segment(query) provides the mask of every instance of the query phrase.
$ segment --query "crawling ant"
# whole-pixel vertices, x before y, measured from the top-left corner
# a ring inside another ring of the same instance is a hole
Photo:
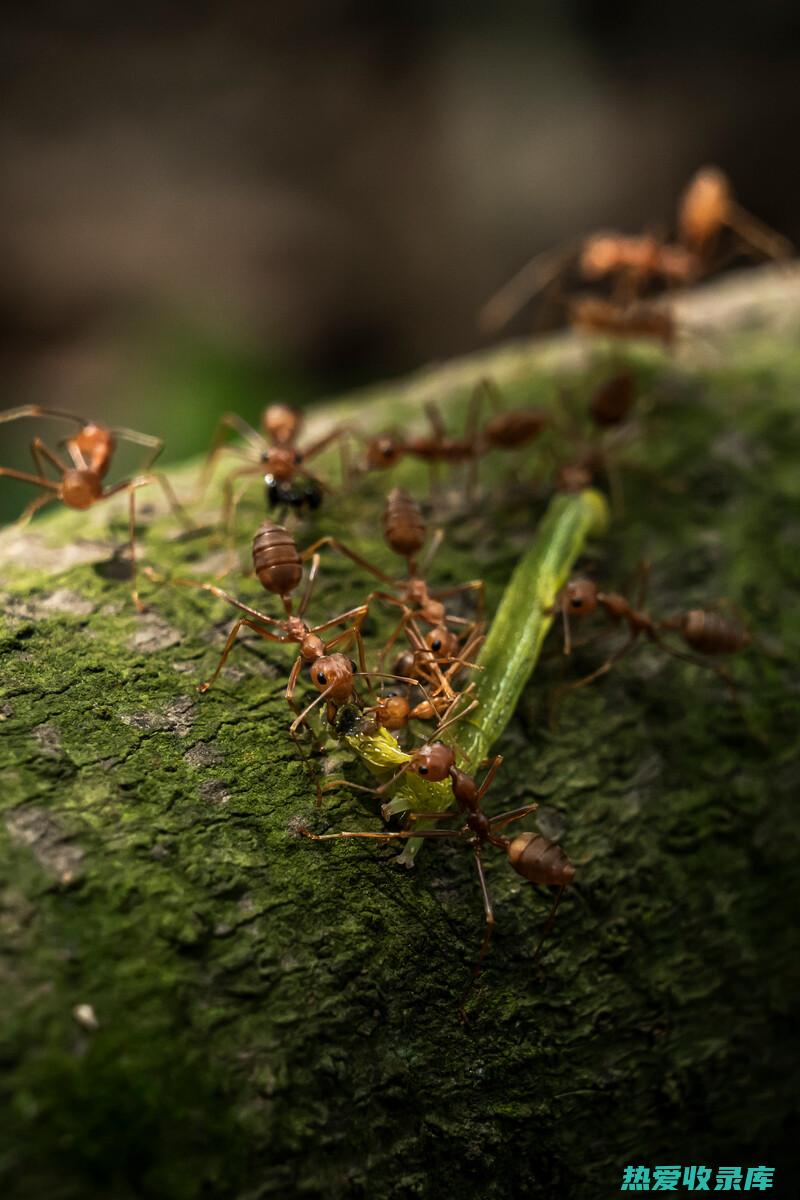
[[[534,884],[558,887],[557,893],[534,956],[535,961],[554,918],[564,890],[573,881],[575,869],[560,846],[538,833],[524,832],[510,839],[500,833],[507,825],[535,811],[539,807],[535,802],[490,818],[482,810],[482,802],[502,761],[501,755],[494,757],[482,782],[478,784],[474,777],[457,768],[454,749],[440,741],[433,741],[419,747],[404,768],[431,783],[450,781],[457,808],[444,811],[413,813],[414,820],[439,821],[465,816],[465,822],[460,829],[407,829],[399,831],[375,832],[344,831],[326,834],[315,834],[303,826],[297,831],[315,841],[362,838],[388,842],[402,839],[455,840],[466,842],[472,850],[484,907],[485,927],[471,986],[461,1003],[462,1017],[465,1003],[479,975],[491,942],[495,920],[482,859],[484,848],[489,845],[505,853],[508,863],[515,872]]]
[[[315,510],[320,506],[324,492],[330,490],[326,483],[310,471],[307,464],[347,432],[344,427],[338,427],[309,445],[302,447],[298,444],[303,422],[302,414],[288,405],[275,404],[267,407],[262,414],[263,434],[257,431],[235,413],[227,413],[220,418],[201,475],[201,490],[207,485],[215,460],[224,452],[231,453],[245,460],[247,465],[233,471],[226,477],[223,487],[223,524],[229,529],[242,494],[233,494],[236,480],[263,473],[268,508],[286,512],[289,508],[296,511]],[[230,429],[239,434],[246,444],[245,448],[223,442]]]
[[[469,493],[474,482],[476,461],[482,452],[477,427],[477,401],[470,405],[466,429],[463,436],[448,435],[439,407],[433,402],[425,404],[425,413],[431,429],[430,434],[405,436],[394,432],[387,432],[365,439],[365,466],[367,470],[384,470],[393,467],[405,457],[412,457],[428,463],[430,471],[432,492],[438,485],[438,469],[439,465],[469,464],[467,487]]]
[[[537,439],[551,422],[551,416],[545,409],[533,407],[503,410],[499,389],[490,379],[481,379],[473,390],[469,407],[465,435],[455,438],[446,433],[440,410],[433,402],[426,405],[425,410],[432,429],[432,435],[405,438],[393,433],[382,433],[366,440],[366,465],[368,469],[384,469],[392,467],[407,455],[430,463],[433,483],[438,464],[467,463],[470,469],[467,480],[467,493],[471,491],[475,482],[477,463],[489,450],[516,451]],[[481,426],[480,412],[482,405],[487,401],[497,411]]]
[[[360,605],[317,625],[309,626],[304,618],[316,584],[320,561],[318,553],[313,555],[304,592],[296,612],[293,612],[292,594],[302,581],[303,563],[291,534],[282,526],[265,520],[253,538],[252,553],[255,575],[266,591],[279,596],[286,613],[285,618],[277,619],[245,604],[213,583],[177,578],[173,583],[209,592],[246,614],[235,622],[230,631],[216,668],[210,679],[197,687],[203,694],[213,686],[224,666],[242,628],[249,628],[266,640],[299,648],[289,676],[285,698],[296,715],[289,732],[297,742],[296,731],[317,703],[327,701],[328,721],[333,721],[339,705],[356,699],[354,678],[381,674],[367,671],[361,626],[368,610],[368,604]],[[297,684],[303,666],[310,667],[309,677],[319,696],[301,712],[293,700]],[[358,664],[334,648],[352,639],[357,646]],[[320,635],[341,623],[348,627],[327,639]]]
[[[649,311],[641,311],[638,305],[629,313],[630,304],[649,280],[661,277],[668,285],[688,284],[694,281],[699,272],[696,256],[685,247],[668,244],[653,236],[628,237],[613,232],[588,236],[578,247],[562,252],[545,252],[535,257],[485,304],[479,315],[479,326],[485,334],[494,334],[506,325],[533,296],[551,287],[574,263],[582,280],[591,284],[615,276],[618,282],[611,300],[590,296],[580,303],[580,316],[585,327],[591,320],[593,328],[627,335],[656,336],[667,341],[665,322],[658,322]],[[568,306],[573,324],[579,323],[572,304]],[[663,326],[656,333],[655,325]],[[588,302],[597,300],[596,307]],[[637,328],[626,329],[627,324]]]
[[[65,461],[38,436],[31,439],[30,450],[37,472],[33,474],[0,466],[0,475],[34,485],[43,490],[26,507],[16,525],[23,528],[48,501],[56,500],[75,510],[84,511],[101,501],[125,492],[129,495],[129,557],[133,584],[131,593],[135,606],[142,612],[145,607],[138,596],[135,525],[136,521],[135,497],[137,490],[151,483],[159,483],[173,512],[187,528],[193,528],[166,477],[150,469],[164,447],[162,439],[125,428],[110,428],[71,413],[34,405],[27,405],[0,413],[0,423],[26,418],[49,418],[65,420],[77,425],[77,431],[62,440],[70,462]],[[148,448],[150,452],[141,467],[142,473],[107,487],[104,482],[113,460],[119,440]],[[60,474],[57,480],[48,475],[48,465]]]
[[[624,368],[599,384],[590,395],[588,406],[588,416],[593,427],[593,438],[588,442],[583,438],[579,415],[565,393],[564,404],[569,411],[570,423],[569,434],[578,441],[574,458],[558,466],[553,481],[554,490],[564,492],[578,492],[591,486],[601,472],[605,473],[616,507],[620,512],[624,510],[621,485],[608,441],[616,432],[616,445],[624,434],[621,428],[627,420],[636,401],[636,383],[632,370]]]
[[[554,720],[560,701],[566,693],[586,686],[612,669],[643,637],[670,655],[711,670],[724,680],[735,695],[735,682],[723,667],[701,656],[727,656],[745,649],[752,641],[751,635],[743,628],[714,611],[694,609],[667,620],[654,621],[649,615],[633,605],[622,594],[602,591],[591,579],[575,579],[566,584],[552,611],[561,611],[564,634],[564,654],[570,655],[572,647],[570,620],[574,618],[582,619],[600,610],[613,625],[627,625],[628,638],[603,664],[582,679],[560,687],[556,691],[550,718]],[[662,636],[662,632],[676,632],[693,654],[688,654],[671,645]],[[640,581],[636,603],[637,607],[642,603],[648,573],[640,570]]]
[[[593,234],[562,250],[546,251],[533,258],[490,298],[479,314],[479,326],[487,333],[496,333],[533,297],[551,287],[573,267],[582,280],[591,284],[612,278],[616,284],[612,296],[613,307],[623,310],[651,283],[662,282],[667,288],[690,285],[725,265],[723,260],[714,261],[714,252],[726,228],[735,235],[734,253],[738,250],[775,259],[787,258],[792,252],[792,244],[742,208],[735,200],[729,179],[718,167],[702,167],[691,180],[679,200],[677,216],[677,243],[649,234],[629,236],[614,232]],[[655,324],[636,313],[623,319],[617,312],[611,329],[612,313],[599,310],[584,315],[591,318],[596,329],[602,314],[604,332],[655,336],[648,328],[623,328],[624,324],[646,325]]]
[[[433,540],[425,563],[418,570],[417,557],[427,538],[427,525],[417,502],[400,488],[393,488],[387,498],[383,515],[384,538],[390,550],[406,560],[408,577],[402,580],[395,580],[364,557],[334,537],[328,536],[317,540],[303,553],[305,559],[326,544],[340,551],[392,590],[374,590],[367,598],[366,603],[379,599],[400,608],[402,612],[400,620],[381,651],[381,662],[412,618],[424,624],[446,630],[449,623],[475,628],[475,622],[448,614],[443,600],[455,595],[472,591],[476,592],[479,611],[483,608],[483,580],[475,580],[448,588],[430,589],[422,574],[442,540],[440,534]]]
[[[301,669],[305,665],[314,666],[310,676],[315,686],[336,688],[336,681],[356,668],[339,653],[331,654],[335,646],[352,639],[356,643],[361,674],[366,672],[365,653],[360,628],[368,610],[367,604],[359,605],[320,624],[309,627],[304,618],[316,585],[320,561],[318,553],[313,556],[304,591],[297,609],[294,613],[292,596],[302,580],[303,564],[292,535],[283,526],[265,520],[256,532],[252,544],[252,556],[255,575],[265,590],[280,597],[286,616],[278,619],[245,604],[214,584],[182,578],[173,580],[176,585],[208,591],[248,615],[236,621],[229,634],[215,671],[209,680],[199,685],[200,692],[206,692],[213,686],[224,666],[242,627],[250,628],[266,640],[300,647],[290,674],[285,699],[297,714],[294,694]],[[349,623],[345,630],[326,640],[319,635],[337,625]]]

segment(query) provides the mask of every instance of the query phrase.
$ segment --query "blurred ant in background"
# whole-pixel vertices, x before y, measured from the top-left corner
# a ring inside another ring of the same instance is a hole
[[[65,447],[70,462],[65,461],[38,436],[31,439],[30,450],[36,469],[35,474],[0,466],[0,475],[35,485],[41,492],[29,503],[16,523],[18,528],[24,527],[41,508],[54,499],[73,509],[83,511],[106,499],[127,492],[129,497],[129,559],[133,584],[131,594],[135,605],[141,612],[145,608],[139,597],[137,588],[136,523],[135,496],[139,489],[152,483],[160,485],[173,512],[188,530],[195,527],[184,512],[167,478],[150,469],[164,447],[162,439],[125,428],[110,428],[77,415],[36,405],[27,405],[0,413],[0,423],[29,418],[49,418],[71,422],[78,428],[59,443]],[[104,480],[112,464],[119,440],[147,448],[149,452],[141,467],[142,474],[127,478],[111,486],[105,486]],[[54,469],[59,478],[51,477]]]
[[[310,444],[301,447],[298,443],[303,421],[302,414],[292,407],[282,404],[267,406],[262,415],[263,434],[258,432],[236,414],[228,413],[220,417],[201,475],[200,483],[201,493],[207,485],[216,460],[223,453],[233,454],[248,464],[228,473],[223,484],[223,526],[230,530],[236,510],[246,487],[233,491],[237,480],[263,474],[268,508],[276,511],[279,517],[291,510],[297,512],[312,511],[320,507],[324,492],[331,490],[327,483],[310,471],[307,464],[348,432],[345,426],[338,426]],[[229,431],[234,431],[244,440],[245,446],[227,443],[224,439]]]

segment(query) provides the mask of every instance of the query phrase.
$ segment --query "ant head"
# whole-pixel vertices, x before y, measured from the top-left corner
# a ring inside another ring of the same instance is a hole
[[[352,662],[345,655],[338,653],[328,655],[322,655],[315,660],[311,668],[310,677],[312,684],[320,693],[330,688],[329,697],[336,703],[342,703],[353,695],[353,679],[354,671]]]
[[[302,415],[288,405],[280,404],[268,406],[263,415],[263,426],[268,437],[278,445],[286,444],[294,441],[300,430],[302,423]]]
[[[578,579],[568,582],[564,589],[564,605],[567,612],[575,616],[591,614],[596,610],[598,603],[598,589],[595,583],[587,579]]]
[[[431,742],[423,745],[415,751],[409,764],[408,770],[420,776],[429,782],[442,782],[448,778],[451,770],[455,765],[455,754],[452,748],[440,742]]]
[[[717,235],[728,218],[733,199],[728,178],[717,167],[706,167],[700,169],[688,184],[679,204],[678,225],[680,239],[692,249],[702,251]]]
[[[310,633],[305,628],[300,645],[300,653],[305,663],[312,663],[324,656],[324,642],[318,635]],[[297,618],[290,618],[287,622],[287,627],[292,621],[296,622],[300,625],[305,625]]]
[[[373,469],[387,468],[393,466],[402,456],[402,449],[397,439],[387,434],[383,434],[369,440],[366,447],[366,460],[368,468]]]
[[[459,647],[458,637],[453,632],[443,625],[438,625],[429,631],[425,638],[425,643],[428,648],[435,656],[450,657],[456,653]]]
[[[75,509],[84,510],[89,508],[101,497],[103,485],[100,477],[97,473],[87,470],[70,469],[64,472],[60,487],[60,496],[63,502],[68,506]]]

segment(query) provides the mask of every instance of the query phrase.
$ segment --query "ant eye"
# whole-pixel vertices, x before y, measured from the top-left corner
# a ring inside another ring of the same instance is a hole
[[[428,766],[421,765],[418,769],[419,775],[428,775]]]
[[[390,458],[393,452],[391,446],[387,446],[383,448],[382,454],[386,458]]]
[[[302,453],[299,451],[295,451],[294,458],[295,465],[299,465],[302,461]]]
[[[324,685],[327,684],[327,678],[325,674],[320,671],[317,675],[318,682]]]
[[[436,639],[432,644],[432,649],[437,653],[441,648],[442,644],[440,639]]]
[[[578,608],[582,607],[583,601],[581,597],[576,597],[571,600],[571,604],[573,608]]]

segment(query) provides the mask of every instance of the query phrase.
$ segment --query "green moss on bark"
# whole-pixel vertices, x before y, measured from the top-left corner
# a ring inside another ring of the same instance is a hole
[[[5,591],[0,702],[0,984],[3,996],[0,1168],[4,1196],[64,1200],[225,1197],[562,1197],[614,1196],[626,1162],[779,1162],[798,1093],[796,1035],[789,1030],[798,954],[789,914],[797,900],[798,698],[792,671],[800,645],[796,599],[800,509],[797,467],[800,360],[789,336],[737,331],[711,348],[701,342],[677,365],[648,350],[632,356],[648,396],[625,478],[626,515],[592,551],[597,577],[619,588],[644,555],[654,563],[650,607],[661,613],[727,595],[751,614],[759,643],[736,664],[747,722],[713,676],[642,647],[604,681],[567,701],[557,731],[546,728],[546,697],[564,669],[554,640],[499,748],[507,758],[491,797],[495,811],[539,799],[538,828],[560,839],[580,871],[538,965],[530,964],[549,902],[487,854],[498,929],[479,1001],[466,1028],[456,1018],[481,931],[480,901],[470,858],[458,845],[427,847],[413,873],[396,869],[391,849],[355,844],[312,845],[292,832],[296,816],[321,827],[380,828],[370,800],[337,792],[317,814],[310,782],[286,732],[286,651],[262,642],[243,644],[208,696],[194,690],[215,662],[231,613],[205,595],[145,586],[150,614],[135,614],[122,583],[108,576],[106,542],[124,538],[124,511],[55,516],[0,550]],[[407,399],[434,392],[457,421],[471,380],[491,368],[516,402],[552,401],[563,382],[586,391],[582,366],[602,371],[606,349],[565,341],[447,367],[405,387],[379,390],[360,418],[377,428]],[[442,582],[484,574],[494,606],[543,505],[513,487],[502,459],[487,470],[496,499],[451,520],[436,571]],[[326,506],[312,532],[344,534],[388,566],[377,536],[380,481]],[[213,537],[180,538],[163,513],[144,514],[144,558],[162,569],[212,570]],[[366,590],[353,566],[326,556],[315,610],[327,616]],[[598,663],[603,643],[584,649],[568,669],[576,674]],[[91,1004],[100,1027],[86,1030],[72,1014],[76,1005]],[[242,515],[242,534],[259,519],[258,491]],[[238,595],[261,598],[253,580],[233,583]],[[417,487],[420,473],[403,466],[400,478]]]

